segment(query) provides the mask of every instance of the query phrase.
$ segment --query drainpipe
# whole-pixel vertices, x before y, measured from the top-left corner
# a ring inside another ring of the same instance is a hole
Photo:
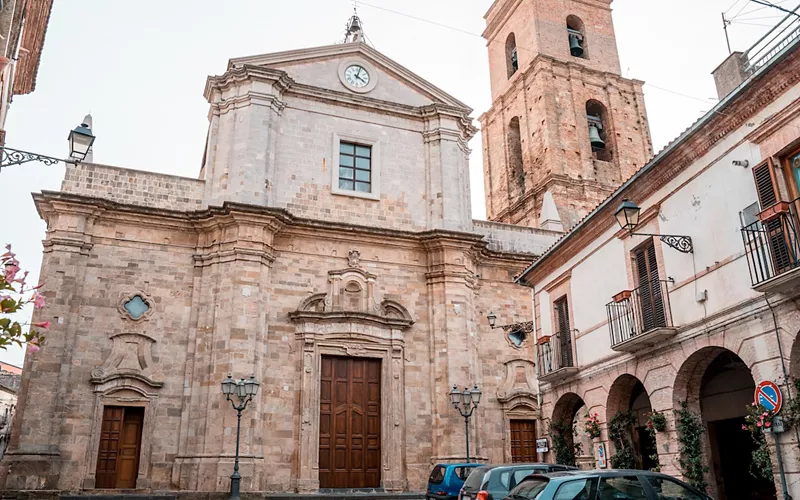
[[[792,400],[788,371],[785,363],[777,318],[775,311],[768,298],[767,293],[764,293],[764,298],[767,305],[771,312],[777,344],[779,352],[779,356],[784,377],[784,384],[786,387],[788,401]],[[779,440],[780,435],[775,432],[776,455],[784,500],[792,500],[790,493],[789,495],[783,464],[783,462]],[[800,443],[800,434],[795,426],[794,430],[797,441]]]

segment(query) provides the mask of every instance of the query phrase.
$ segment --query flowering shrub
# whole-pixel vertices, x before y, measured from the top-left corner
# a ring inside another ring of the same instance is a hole
[[[30,286],[26,283],[28,272],[22,272],[15,254],[11,250],[11,245],[5,245],[6,252],[0,255],[0,348],[5,349],[10,345],[16,345],[21,346],[26,343],[28,352],[36,352],[44,340],[44,336],[39,329],[46,330],[51,325],[48,321],[30,324],[11,320],[10,315],[19,312],[28,304],[32,305],[34,309],[41,309],[45,304],[45,298],[38,292],[42,285]]]
[[[750,471],[753,476],[757,478],[762,478],[771,480],[773,475],[772,466],[767,443],[764,432],[772,426],[772,420],[775,414],[759,403],[753,402],[747,408],[748,413],[745,419],[746,423],[742,425],[742,430],[750,432],[756,447],[752,453]]]
[[[689,410],[687,401],[681,401],[680,409],[674,410],[676,417],[675,423],[680,445],[679,452],[679,463],[685,479],[689,484],[701,491],[705,491],[707,484],[705,476],[709,469],[703,460],[701,439],[705,429],[699,416]]]
[[[551,421],[550,426],[550,432],[552,440],[556,463],[564,465],[576,466],[576,457],[582,454],[582,446],[580,442],[574,439],[578,433],[576,426],[571,422],[565,422]]]
[[[599,438],[601,434],[600,425],[597,412],[591,414],[587,413],[585,416],[585,421],[584,426],[586,434],[592,439]]]
[[[646,424],[649,431],[654,432],[662,432],[666,430],[666,418],[664,414],[658,411],[654,411],[647,414],[647,420]]]

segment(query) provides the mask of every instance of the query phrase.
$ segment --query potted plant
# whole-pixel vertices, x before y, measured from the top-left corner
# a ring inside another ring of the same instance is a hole
[[[787,214],[789,211],[790,203],[785,201],[780,201],[767,208],[758,214],[758,217],[761,222],[766,222],[774,219],[778,217],[783,214]]]
[[[585,416],[585,421],[584,426],[586,434],[592,439],[598,439],[601,435],[600,424],[597,413],[587,413]]]
[[[647,422],[646,424],[648,429],[651,429],[657,432],[664,432],[666,429],[666,418],[664,414],[657,411],[653,411],[647,414]]]
[[[620,292],[613,296],[613,302],[618,303],[628,299],[631,297],[632,291],[630,290],[624,290]]]

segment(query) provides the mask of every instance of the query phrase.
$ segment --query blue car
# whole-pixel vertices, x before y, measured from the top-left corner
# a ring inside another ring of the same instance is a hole
[[[457,498],[465,480],[473,469],[481,465],[476,463],[459,463],[455,464],[439,464],[435,465],[429,477],[426,495],[426,500],[453,500]]]

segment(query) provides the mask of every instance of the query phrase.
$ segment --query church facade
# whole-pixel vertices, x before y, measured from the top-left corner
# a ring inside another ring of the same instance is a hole
[[[528,332],[489,327],[486,317],[492,310],[506,323],[529,321],[533,315],[531,290],[513,283],[513,277],[557,239],[561,232],[471,220],[467,142],[476,132],[467,106],[362,42],[356,25],[347,43],[231,60],[225,72],[206,81],[210,123],[202,170],[196,180],[91,163],[69,166],[60,191],[34,194],[35,205],[47,225],[41,274],[49,304],[34,320],[53,323],[45,346],[26,358],[12,442],[0,468],[0,480],[6,489],[80,490],[122,488],[154,490],[226,491],[233,468],[237,417],[219,387],[225,377],[258,379],[261,389],[242,416],[241,455],[242,491],[316,491],[322,488],[382,488],[388,491],[421,491],[433,463],[465,459],[464,420],[451,405],[449,390],[478,387],[484,395],[469,425],[472,458],[493,463],[535,457],[534,441],[539,416],[533,342]]]

